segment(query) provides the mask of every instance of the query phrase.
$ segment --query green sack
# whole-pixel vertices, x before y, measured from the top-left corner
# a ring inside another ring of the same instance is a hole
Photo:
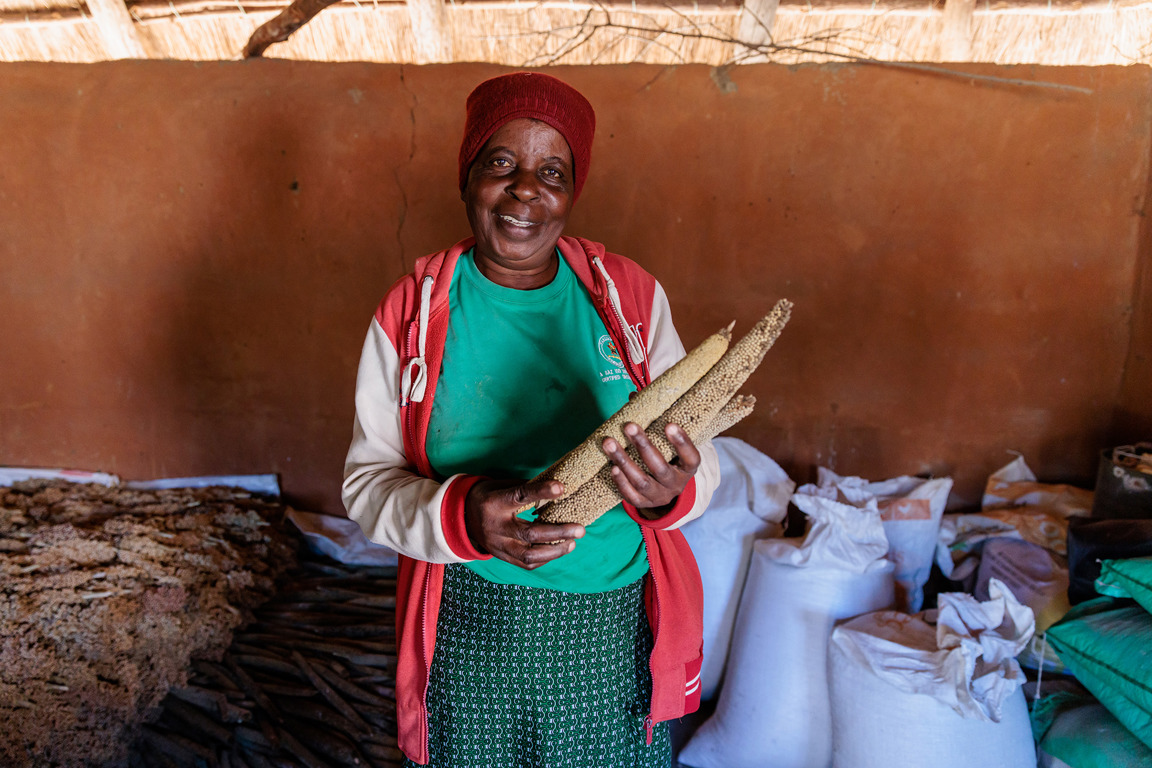
[[[1046,697],[1034,704],[1031,715],[1034,735],[1042,752],[1074,768],[1145,768],[1152,765],[1152,750],[1133,735],[1103,706],[1090,697],[1064,692]]]
[[[1132,597],[1148,612],[1152,612],[1152,557],[1126,559],[1111,559],[1102,561],[1101,574],[1096,583],[1097,592],[1115,597]]]
[[[1099,598],[1078,605],[1061,621],[1047,630],[1047,641],[1055,648],[1060,658],[1080,682],[1130,731],[1147,746],[1152,748],[1152,615],[1139,606],[1109,598]]]

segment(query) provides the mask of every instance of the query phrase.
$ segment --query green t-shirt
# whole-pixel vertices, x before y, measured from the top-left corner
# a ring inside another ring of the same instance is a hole
[[[590,298],[562,257],[556,277],[546,286],[528,291],[499,286],[480,274],[470,251],[459,258],[450,290],[450,314],[442,362],[425,445],[431,465],[441,476],[463,473],[506,479],[531,479],[586,438],[600,424],[622,406],[635,388]],[[584,593],[610,591],[639,579],[649,569],[640,529],[619,505],[589,526],[573,551],[530,572],[495,558],[466,565],[489,581]],[[535,513],[528,511],[521,515],[529,520]]]

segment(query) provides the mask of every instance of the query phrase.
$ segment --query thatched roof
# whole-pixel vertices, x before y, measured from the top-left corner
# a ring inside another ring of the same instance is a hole
[[[919,62],[970,61],[1004,64],[1094,65],[1152,63],[1152,0],[1088,4],[1059,0],[1035,2],[976,0],[767,0],[613,0],[599,3],[586,0],[339,0],[284,42],[268,48],[266,56],[327,61],[427,62],[480,61],[514,65],[617,63],[633,62],[726,64],[759,53],[781,62],[841,60],[850,57]],[[238,58],[252,32],[287,6],[287,0],[0,0],[0,60],[89,62],[117,58],[216,60]]]

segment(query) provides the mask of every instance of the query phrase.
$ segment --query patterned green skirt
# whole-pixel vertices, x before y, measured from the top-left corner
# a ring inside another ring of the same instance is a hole
[[[607,593],[581,594],[491,583],[461,565],[449,565],[446,569],[428,696],[430,767],[445,768],[669,768],[671,755],[667,723],[656,724],[651,745],[646,744],[645,720],[650,706],[651,679],[648,664],[652,640],[643,606],[643,580]]]

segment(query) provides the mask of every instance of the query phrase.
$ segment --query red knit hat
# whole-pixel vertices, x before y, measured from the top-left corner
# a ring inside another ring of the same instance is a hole
[[[494,132],[510,121],[519,118],[537,119],[551,126],[564,137],[572,153],[574,170],[574,200],[578,197],[589,172],[591,147],[595,128],[595,113],[586,98],[571,86],[552,76],[536,72],[518,72],[496,77],[483,82],[474,89],[467,99],[465,129],[459,157],[459,180],[461,192],[465,188],[470,168],[477,155]]]

